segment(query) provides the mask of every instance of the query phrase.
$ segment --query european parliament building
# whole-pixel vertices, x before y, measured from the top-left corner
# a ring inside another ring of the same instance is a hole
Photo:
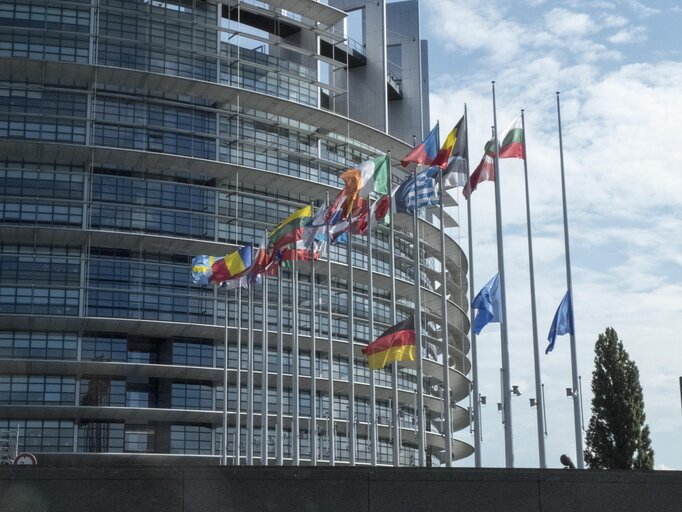
[[[0,449],[34,453],[40,463],[176,463],[181,464],[446,466],[471,455],[469,328],[465,254],[440,228],[457,224],[436,209],[420,210],[416,240],[411,215],[395,215],[392,227],[376,226],[371,237],[355,235],[315,263],[303,262],[245,290],[198,286],[190,278],[192,256],[203,254],[221,256],[239,246],[259,242],[264,233],[299,208],[340,193],[340,173],[375,155],[390,154],[394,184],[406,175],[397,162],[429,131],[427,46],[420,38],[418,1],[344,0],[0,0],[0,433]],[[370,373],[360,348],[417,309],[422,338],[417,362],[401,362]]]

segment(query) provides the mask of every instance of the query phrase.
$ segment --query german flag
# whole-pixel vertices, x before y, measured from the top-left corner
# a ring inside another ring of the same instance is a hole
[[[414,361],[416,349],[416,333],[414,325],[414,315],[410,315],[408,318],[387,330],[373,342],[362,349],[363,354],[367,357],[369,368],[373,370],[383,368],[385,365],[394,361]]]

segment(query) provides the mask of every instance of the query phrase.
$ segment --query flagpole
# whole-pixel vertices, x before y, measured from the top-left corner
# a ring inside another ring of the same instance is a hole
[[[279,264],[277,268],[278,294],[277,349],[278,372],[277,373],[277,392],[278,398],[277,403],[277,425],[276,432],[277,442],[276,449],[277,465],[283,465],[283,434],[284,430],[283,425],[283,375],[284,371],[283,358],[283,330],[282,326],[283,322],[283,293],[282,270]]]
[[[237,373],[236,386],[237,390],[236,397],[236,411],[235,438],[235,451],[236,465],[240,465],[241,461],[241,353],[242,323],[242,291],[241,287],[237,287],[238,315],[238,319],[237,326],[238,330],[237,339]]]
[[[419,234],[418,211],[416,200],[413,212],[413,231],[414,241],[413,245],[414,257],[415,306],[415,319],[417,363],[417,411],[415,411],[418,421],[418,463],[419,467],[425,467],[425,446],[424,417],[423,376],[422,343],[421,320],[421,295],[420,291],[421,277],[420,247]],[[416,182],[416,168],[415,170],[415,184]]]
[[[253,315],[254,313],[253,287],[249,285],[248,292],[248,339],[247,372],[247,448],[246,461],[247,465],[253,465],[254,425],[254,351]]]
[[[475,430],[474,447],[475,467],[481,468],[481,426],[480,393],[478,375],[477,348],[477,341],[476,334],[472,328],[470,329],[471,343],[472,365],[473,395],[474,393],[473,407],[473,411]],[[469,194],[467,202],[468,253],[469,261],[469,268],[470,298],[475,292],[474,275],[472,215],[471,209],[472,194]],[[467,157],[466,161],[467,177],[467,182],[470,182],[470,168],[468,154],[468,117],[467,104],[464,105],[465,127],[467,138]],[[475,310],[472,304],[473,300],[470,300],[470,323],[472,323],[475,316]]]
[[[390,324],[395,326],[396,322],[396,304],[395,299],[396,295],[395,272],[395,249],[394,206],[395,208],[392,186],[393,183],[391,162],[389,151],[388,162],[389,185],[390,199],[390,229],[389,238],[390,262],[391,301]],[[400,452],[401,448],[400,433],[400,421],[399,412],[400,406],[398,388],[398,374],[399,370],[397,361],[392,363],[392,403],[393,453],[393,463],[395,467],[400,467]]]
[[[544,431],[543,417],[544,403],[542,398],[540,362],[537,323],[536,300],[535,287],[534,264],[532,240],[531,219],[529,195],[529,186],[527,160],[527,151],[525,135],[525,120],[524,109],[521,110],[522,132],[522,140],[524,155],[523,161],[524,165],[525,193],[527,220],[527,231],[529,262],[531,305],[535,378],[536,396],[536,406],[537,426],[539,457],[540,468],[547,468],[546,461]]]
[[[369,295],[368,299],[369,309],[369,342],[374,341],[374,313],[372,259],[372,229],[371,222],[372,210],[369,204],[371,200],[368,196],[367,238],[367,259],[368,285]],[[370,419],[368,423],[368,430],[371,429],[370,458],[372,467],[376,467],[377,459],[377,446],[376,403],[376,387],[375,370],[370,370]]]
[[[263,312],[262,335],[262,379],[261,386],[262,404],[261,409],[262,413],[261,420],[262,427],[261,438],[261,464],[268,466],[269,448],[269,420],[268,400],[269,398],[269,367],[268,363],[269,355],[269,320],[268,291],[267,274],[263,268],[262,285],[262,304]],[[267,242],[267,230],[264,230],[264,237]]]
[[[351,227],[349,224],[348,231],[347,252],[348,274],[348,333],[349,349],[348,362],[350,386],[349,391],[348,422],[347,435],[349,450],[349,457],[350,465],[354,467],[356,460],[355,441],[356,437],[355,408],[355,397],[354,342],[354,322],[353,273],[352,242]],[[348,215],[352,216],[352,212]]]
[[[495,81],[492,82],[493,115],[494,121],[494,144],[495,154],[494,158],[496,218],[497,232],[497,250],[502,316],[500,324],[501,332],[501,350],[503,375],[502,382],[502,399],[504,420],[506,468],[514,468],[512,423],[510,372],[508,338],[505,281],[503,240],[501,210],[501,193],[499,169],[499,147],[496,114]]]
[[[328,432],[329,452],[329,465],[335,466],[335,430],[336,425],[334,415],[334,372],[332,318],[332,303],[331,296],[332,292],[331,283],[331,244],[330,227],[327,222],[326,229],[326,233],[327,243],[326,247],[327,255],[327,296],[328,342],[328,350],[329,372],[328,376],[329,418]],[[329,193],[327,190],[326,195],[326,204],[329,205]]]
[[[442,301],[442,325],[441,327],[443,339],[442,349],[443,365],[443,384],[444,388],[443,405],[443,427],[446,440],[445,447],[446,463],[446,467],[452,467],[452,427],[450,401],[450,384],[448,318],[447,297],[447,288],[446,284],[447,276],[447,272],[445,262],[445,233],[444,202],[445,192],[443,181],[443,171],[439,172],[439,182],[441,198],[440,205],[440,228],[441,261]]]
[[[223,402],[223,435],[221,465],[225,466],[227,465],[228,431],[228,421],[227,417],[228,411],[228,340],[229,313],[228,311],[229,305],[229,291],[226,286],[225,293],[225,321],[224,344],[224,357]]]
[[[298,332],[299,328],[298,309],[298,279],[296,258],[294,257],[292,261],[292,306],[293,310],[292,333],[292,362],[293,366],[292,401],[292,421],[291,436],[293,447],[293,465],[297,467],[300,463],[300,450],[299,405],[299,339]]]
[[[571,307],[570,311],[572,328],[570,336],[572,377],[573,391],[579,390],[579,383],[577,367],[577,353],[575,335],[575,323],[573,311],[574,306],[572,284],[569,239],[565,177],[560,108],[560,107],[560,93],[556,91],[559,142],[561,173],[563,216],[565,249],[566,271],[567,285]],[[579,393],[575,392],[573,396],[576,454],[578,469],[584,469],[583,441],[581,427],[581,415],[579,397]]]
[[[310,356],[311,360],[310,367],[311,374],[310,379],[311,419],[311,425],[309,433],[309,438],[311,445],[310,454],[312,466],[316,466],[318,457],[317,446],[317,423],[316,382],[317,373],[316,356],[316,306],[315,283],[316,276],[315,269],[315,258],[314,254],[315,242],[314,240],[310,251],[312,260],[311,263],[311,348]]]

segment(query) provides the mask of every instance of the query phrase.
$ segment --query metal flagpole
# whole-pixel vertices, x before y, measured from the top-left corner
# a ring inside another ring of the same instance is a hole
[[[235,453],[236,465],[241,465],[241,355],[242,323],[242,289],[238,285],[236,294],[238,306],[237,307],[238,318],[237,327],[237,361],[236,384],[235,445]],[[239,178],[238,172],[235,179],[236,218],[239,219],[240,213]]]
[[[368,320],[369,326],[369,342],[374,341],[374,313],[372,259],[372,233],[371,220],[372,210],[369,204],[372,198],[368,198],[367,237],[367,259],[368,285],[368,296],[369,316]],[[376,385],[375,370],[370,370],[370,417],[368,425],[369,435],[371,435],[370,448],[370,459],[372,467],[375,467],[377,462],[377,435],[378,431],[377,427],[376,406]]]
[[[439,172],[439,181],[441,197],[440,206],[440,232],[441,257],[442,305],[442,325],[441,327],[443,339],[442,349],[443,365],[443,384],[444,388],[443,405],[443,425],[446,442],[445,445],[446,467],[452,467],[452,421],[451,417],[450,392],[449,344],[448,325],[447,286],[447,271],[445,263],[445,225],[444,198],[446,192],[443,185],[443,171]]]
[[[316,354],[316,306],[315,283],[316,275],[315,270],[314,241],[310,251],[312,260],[311,263],[311,325],[310,329],[311,334],[310,369],[311,374],[310,379],[311,427],[310,425],[309,439],[311,447],[311,465],[316,467],[318,457],[317,442],[318,438],[317,433],[317,408],[316,397],[317,393],[316,382],[317,375]]]
[[[269,423],[268,418],[269,412],[268,408],[269,388],[269,366],[268,368],[269,351],[268,347],[269,343],[269,324],[268,283],[267,275],[264,271],[262,278],[262,318],[262,359],[261,382],[261,461],[262,465],[268,465],[269,435]],[[267,240],[268,235],[265,229],[264,234],[265,240]]]
[[[390,151],[388,154],[388,163],[390,202],[390,208],[389,213],[390,217],[389,246],[389,268],[391,287],[391,293],[390,324],[395,326],[396,322],[396,304],[395,299],[396,295],[395,272],[395,256],[394,199],[392,185],[393,184]],[[393,463],[395,467],[400,467],[400,419],[399,412],[400,406],[398,388],[398,374],[399,370],[397,361],[392,363],[392,418],[393,440]]]
[[[329,448],[329,462],[331,466],[335,466],[335,435],[336,425],[334,415],[334,377],[333,344],[332,321],[332,303],[331,296],[332,292],[331,281],[331,246],[330,227],[327,223],[326,230],[327,246],[326,244],[327,258],[327,309],[328,331],[328,352],[329,372],[328,376],[329,418],[328,432]],[[326,204],[329,205],[329,193],[327,190],[326,195]]]
[[[350,385],[349,390],[348,421],[347,435],[349,450],[350,465],[354,467],[356,460],[355,440],[356,438],[355,403],[354,336],[354,323],[353,274],[352,241],[351,225],[349,225],[348,230],[347,253],[348,273],[348,341],[349,345],[348,356],[348,364]],[[348,216],[352,216],[352,211]]]
[[[418,464],[421,468],[425,466],[425,423],[424,412],[423,379],[422,340],[421,317],[421,295],[420,291],[421,281],[421,266],[419,234],[418,211],[416,204],[416,194],[413,216],[413,233],[414,241],[413,245],[414,261],[415,307],[416,352],[417,362],[417,411],[415,411],[418,421]],[[416,168],[415,170],[415,187],[416,185]]]
[[[236,465],[240,465],[241,461],[241,345],[242,331],[241,327],[242,321],[242,290],[239,286],[237,290],[238,314],[237,354],[237,369],[236,390],[237,388],[236,399],[235,446],[235,451]]]
[[[253,465],[254,429],[254,336],[253,329],[254,325],[253,316],[254,315],[253,286],[249,284],[248,291],[248,343],[247,366],[247,446],[246,461],[247,465]]]
[[[293,366],[292,405],[292,421],[291,436],[293,447],[293,465],[297,467],[300,463],[300,447],[299,438],[300,434],[299,421],[299,399],[299,378],[300,374],[299,363],[299,338],[298,333],[299,329],[298,306],[298,277],[297,272],[296,255],[292,261],[292,304],[293,310],[292,333],[292,360]]]
[[[229,304],[229,290],[226,286],[225,293],[225,321],[224,344],[224,363],[223,396],[223,431],[222,450],[221,465],[226,466],[227,464],[228,432],[228,422],[227,418],[228,408],[227,404],[228,402],[228,338],[229,314],[228,310]]]
[[[579,383],[577,367],[577,355],[575,335],[575,323],[573,311],[574,302],[573,297],[570,255],[568,223],[563,150],[559,92],[556,93],[557,105],[558,126],[561,172],[563,214],[565,249],[567,286],[571,305],[571,324],[573,327],[570,337],[571,357],[574,411],[576,454],[578,469],[584,469],[583,441],[581,427],[581,414],[579,396]]]
[[[531,216],[530,212],[529,191],[528,171],[527,164],[527,151],[525,135],[525,120],[524,109],[521,110],[522,132],[522,140],[524,155],[524,167],[526,210],[527,216],[527,231],[529,262],[531,305],[533,340],[536,400],[537,430],[540,468],[547,468],[546,461],[543,416],[544,404],[542,396],[540,361],[537,322],[534,268],[534,263],[532,243]]]
[[[475,467],[481,467],[481,434],[480,395],[478,375],[477,352],[477,342],[476,335],[472,328],[470,333],[471,339],[472,367],[473,392],[474,396],[473,405],[473,414],[475,427],[474,432],[475,436],[474,443]],[[471,208],[472,194],[470,193],[467,202],[468,251],[469,263],[469,283],[470,292],[469,294],[472,299],[475,292],[474,277],[473,247],[472,232],[472,221]],[[465,127],[467,138],[467,158],[466,162],[467,176],[467,183],[470,179],[470,173],[468,145],[468,126],[467,107],[465,103],[464,107]],[[474,300],[470,300],[470,318],[472,323],[475,316],[475,310],[471,304]]]
[[[499,169],[499,148],[496,115],[495,82],[492,80],[493,113],[494,121],[494,146],[495,154],[494,158],[496,215],[497,235],[497,249],[501,302],[502,316],[500,324],[501,332],[501,348],[503,377],[502,378],[502,399],[504,420],[506,468],[514,468],[511,398],[510,373],[506,302],[504,260],[501,211],[501,193]]]
[[[279,264],[277,268],[278,294],[277,345],[277,362],[278,366],[277,377],[277,399],[276,450],[277,465],[283,465],[283,434],[284,430],[283,423],[283,397],[284,393],[283,380],[284,367],[283,360],[284,356],[283,351],[283,293],[282,270]]]

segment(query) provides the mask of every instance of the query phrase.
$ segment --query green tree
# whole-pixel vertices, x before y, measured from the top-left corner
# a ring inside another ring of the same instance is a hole
[[[595,368],[592,381],[592,414],[586,436],[585,460],[590,468],[617,469],[653,469],[654,453],[651,447],[649,427],[645,423],[644,404],[638,369],[625,350],[614,329],[607,328],[604,334],[600,334],[595,345]]]

